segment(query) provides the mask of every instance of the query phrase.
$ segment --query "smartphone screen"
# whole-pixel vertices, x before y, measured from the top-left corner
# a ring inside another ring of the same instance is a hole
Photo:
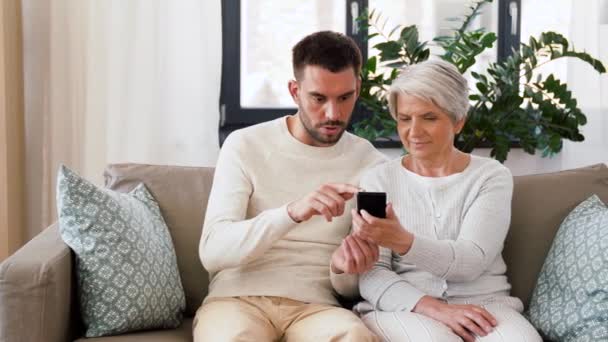
[[[386,202],[387,198],[385,192],[357,192],[357,211],[359,212],[364,209],[371,215],[375,217],[382,218],[386,218]]]

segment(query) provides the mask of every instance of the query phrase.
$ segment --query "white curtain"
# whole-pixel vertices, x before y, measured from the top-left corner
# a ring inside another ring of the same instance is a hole
[[[217,133],[221,62],[221,13],[220,0],[22,0],[23,9],[26,131],[27,236],[32,237],[56,219],[55,199],[55,180],[58,164],[63,163],[100,185],[103,167],[108,163],[127,162],[207,166],[214,165],[219,150]]]
[[[580,143],[565,142],[562,160],[562,168],[569,168],[582,166],[600,162],[608,163],[608,77],[606,73],[600,75],[588,65],[579,61],[569,61],[568,66],[568,83],[578,101],[579,106],[588,119],[588,123],[582,128],[582,132],[585,137],[585,141]],[[572,1],[571,9],[570,38],[577,50],[585,51],[602,61],[604,66],[608,68],[608,0],[590,0],[584,2]]]

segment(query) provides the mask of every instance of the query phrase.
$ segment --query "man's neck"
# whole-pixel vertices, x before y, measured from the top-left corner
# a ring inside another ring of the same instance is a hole
[[[290,134],[296,139],[302,143],[310,146],[319,147],[330,147],[336,144],[323,144],[314,140],[310,135],[304,126],[300,118],[299,112],[287,117],[287,127]]]

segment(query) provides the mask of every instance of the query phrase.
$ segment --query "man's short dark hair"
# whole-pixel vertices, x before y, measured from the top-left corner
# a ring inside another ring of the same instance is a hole
[[[332,72],[339,72],[351,66],[357,77],[360,73],[362,61],[361,51],[353,39],[341,33],[330,31],[321,31],[306,36],[295,45],[292,51],[292,60],[294,75],[298,80],[301,71],[308,65],[320,66]]]

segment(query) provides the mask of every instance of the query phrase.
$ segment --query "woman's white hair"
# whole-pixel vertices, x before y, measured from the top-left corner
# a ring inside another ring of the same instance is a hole
[[[432,59],[405,67],[391,85],[389,89],[388,102],[390,113],[393,118],[397,121],[397,96],[400,94],[405,94],[413,96],[432,103],[446,112],[451,119],[455,122],[466,117],[470,105],[468,97],[469,90],[467,81],[453,64],[440,59]]]

